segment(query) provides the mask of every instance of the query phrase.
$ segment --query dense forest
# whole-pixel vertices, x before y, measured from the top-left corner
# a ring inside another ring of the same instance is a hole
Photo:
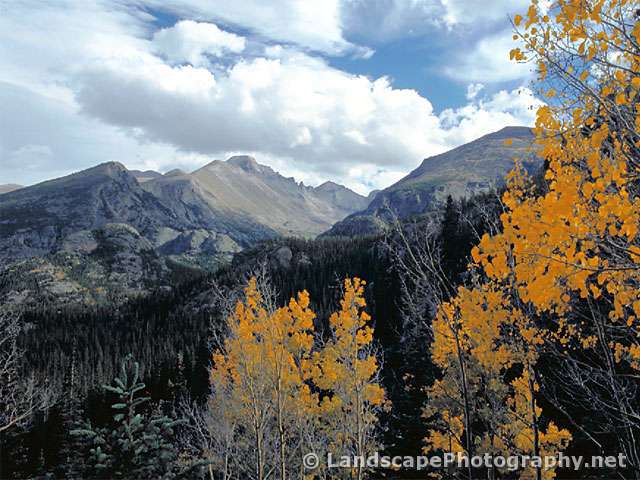
[[[537,111],[536,147],[546,163],[537,176],[530,175],[517,163],[500,191],[457,200],[450,197],[438,212],[396,220],[385,233],[367,238],[272,239],[237,254],[231,263],[206,276],[185,269],[174,286],[120,305],[52,310],[47,304],[26,312],[2,312],[0,431],[1,478],[208,478],[212,479],[365,478],[537,479],[640,478],[640,347],[638,329],[640,314],[640,187],[640,111],[640,24],[637,3],[623,0],[560,1],[544,11],[534,0],[526,15],[512,19],[518,47],[511,51],[512,61],[535,64],[539,91],[547,103]],[[447,455],[496,458],[518,455],[531,461],[520,466],[462,463],[416,471],[415,465],[375,466],[357,463],[332,469],[327,458],[366,458],[375,454],[406,457]],[[615,459],[599,465],[546,462],[561,455]],[[308,453],[317,455],[318,464],[308,464]]]

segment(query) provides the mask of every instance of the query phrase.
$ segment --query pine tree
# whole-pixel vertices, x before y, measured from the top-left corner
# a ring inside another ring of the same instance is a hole
[[[122,364],[120,375],[114,379],[113,386],[105,385],[104,390],[115,395],[117,399],[111,407],[115,412],[109,425],[102,428],[94,428],[87,421],[82,428],[72,431],[71,434],[85,439],[86,455],[85,461],[86,465],[85,477],[90,478],[136,479],[145,478],[175,478],[179,471],[177,448],[174,444],[176,427],[181,423],[163,415],[140,412],[142,406],[148,402],[149,398],[140,395],[146,386],[140,379],[140,367],[129,354]]]
[[[456,204],[451,195],[448,194],[443,217],[440,238],[442,247],[441,258],[442,267],[447,278],[451,280],[455,280],[464,268],[464,258],[461,254],[464,250],[460,244],[459,237],[459,212],[457,211]]]

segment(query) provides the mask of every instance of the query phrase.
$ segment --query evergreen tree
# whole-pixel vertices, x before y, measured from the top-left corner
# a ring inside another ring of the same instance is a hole
[[[466,239],[460,237],[460,217],[457,206],[451,195],[448,195],[444,212],[440,236],[441,252],[441,260],[442,268],[447,278],[454,281],[457,280],[458,276],[466,267],[465,254],[468,250],[462,246]]]
[[[177,449],[173,443],[176,428],[181,422],[163,415],[140,412],[140,407],[150,399],[140,395],[146,385],[140,381],[140,365],[129,356],[123,361],[120,376],[115,379],[112,386],[105,385],[104,389],[118,397],[111,407],[115,412],[110,424],[102,428],[93,428],[90,423],[86,423],[83,428],[72,431],[71,434],[84,438],[87,450],[85,478],[108,478],[121,479],[160,478],[164,479],[176,477],[179,470]]]

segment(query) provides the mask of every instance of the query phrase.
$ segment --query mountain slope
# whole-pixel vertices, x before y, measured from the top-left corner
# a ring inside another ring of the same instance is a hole
[[[23,186],[15,184],[4,184],[0,185],[0,194],[8,193],[19,189],[23,188]]]
[[[228,162],[215,161],[191,174],[176,170],[163,175],[152,172],[128,171],[122,164],[110,162],[67,176],[3,194],[0,198],[0,265],[25,258],[41,257],[58,252],[69,237],[80,232],[91,232],[108,224],[121,224],[133,227],[159,254],[188,256],[195,262],[219,260],[259,241],[281,235],[314,236],[362,206],[366,200],[348,189],[334,184],[315,189],[281,176],[268,167],[260,165],[251,156],[232,157]]]
[[[152,238],[163,225],[172,224],[187,227],[186,223],[181,220],[155,197],[142,189],[134,177],[119,163],[111,162],[74,174],[28,187],[5,194],[0,197],[0,263],[33,256],[42,256],[59,249],[66,237],[75,232],[99,228],[108,223],[121,223],[131,225],[147,238]]]
[[[425,159],[421,165],[395,184],[377,193],[367,208],[348,217],[331,228],[325,235],[345,235],[372,234],[383,230],[393,214],[401,218],[434,210],[444,202],[449,194],[455,198],[467,197],[477,193],[489,191],[503,183],[504,176],[513,168],[515,158],[521,159],[527,169],[532,171],[541,167],[543,161],[532,152],[533,132],[527,127],[507,127],[499,131],[492,133],[439,155]],[[504,143],[507,139],[513,140],[509,146]]]
[[[130,172],[136,179],[139,183],[143,183],[163,176],[161,173],[151,170],[142,171],[138,170],[130,170]]]
[[[345,217],[355,211],[365,210],[370,202],[371,198],[362,196],[344,186],[330,181],[328,181],[313,189],[314,193],[319,197],[338,208]]]
[[[317,188],[307,187],[291,178],[284,177],[267,166],[258,164],[252,156],[236,156],[224,161],[216,160],[186,177],[194,181],[210,208],[216,211],[231,213],[242,216],[286,236],[312,237],[324,231],[332,225],[365,204],[365,198],[343,187],[326,185]],[[352,206],[350,209],[345,199],[352,198]]]

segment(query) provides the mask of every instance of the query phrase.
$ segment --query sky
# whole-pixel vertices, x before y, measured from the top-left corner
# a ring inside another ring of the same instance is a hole
[[[526,0],[269,0],[0,0],[0,182],[28,185],[110,161],[120,161],[129,168],[165,172],[178,167],[190,172],[214,160],[247,153],[285,175],[314,186],[330,179],[363,193],[393,184],[427,158],[509,125],[532,125],[539,100],[531,93],[531,67],[510,62],[507,54],[514,44],[508,17],[527,10]]]

